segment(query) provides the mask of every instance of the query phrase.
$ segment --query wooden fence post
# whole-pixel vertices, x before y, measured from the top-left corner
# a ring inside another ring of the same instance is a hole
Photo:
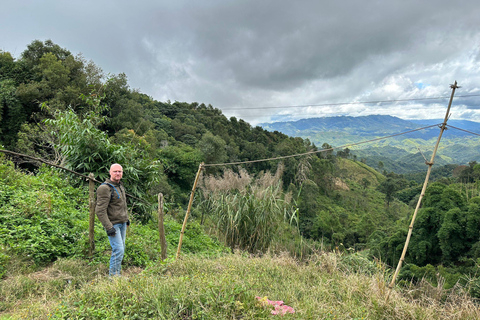
[[[166,259],[167,257],[167,245],[165,236],[164,221],[164,215],[163,198],[163,194],[159,192],[158,197],[158,225],[159,233],[161,248],[161,257],[162,261]]]
[[[89,177],[89,252],[90,258],[93,254],[95,249],[94,237],[94,233],[95,211],[95,193],[94,174],[90,172]]]

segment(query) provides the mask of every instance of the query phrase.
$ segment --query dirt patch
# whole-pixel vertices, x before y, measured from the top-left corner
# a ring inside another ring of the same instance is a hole
[[[66,280],[71,280],[73,277],[70,275],[62,272],[56,269],[48,268],[45,269],[28,275],[33,279],[39,281],[49,281],[59,279]]]
[[[346,190],[346,191],[350,190],[350,189],[346,183],[344,182],[339,178],[335,178],[334,183],[334,188],[338,190]]]

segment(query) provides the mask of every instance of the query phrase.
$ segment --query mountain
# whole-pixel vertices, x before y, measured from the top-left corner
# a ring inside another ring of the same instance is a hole
[[[316,145],[320,147],[325,143],[337,147],[348,147],[357,158],[364,159],[369,166],[378,167],[379,160],[383,163],[385,170],[403,173],[421,170],[425,169],[425,159],[430,159],[440,132],[440,126],[443,120],[406,120],[387,115],[371,115],[358,117],[346,116],[303,119],[298,121],[286,122],[264,123],[259,125],[269,131],[278,131],[291,136],[307,138]],[[480,134],[480,123],[466,120],[448,120],[447,125],[447,130],[444,131],[435,162],[440,165],[456,163],[457,164],[466,164],[471,161],[480,162],[480,138],[470,132]],[[469,131],[458,130],[457,128]]]

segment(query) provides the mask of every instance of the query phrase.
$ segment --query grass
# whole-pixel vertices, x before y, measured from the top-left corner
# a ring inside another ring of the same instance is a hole
[[[460,288],[445,290],[432,287],[426,282],[403,289],[397,288],[391,293],[389,301],[385,302],[389,274],[382,264],[369,261],[360,254],[344,255],[329,253],[318,253],[306,261],[301,262],[287,255],[264,255],[260,257],[237,253],[209,259],[198,255],[187,255],[176,261],[154,264],[145,269],[127,268],[124,277],[112,280],[106,276],[106,265],[90,265],[85,261],[64,259],[58,261],[46,269],[33,273],[10,275],[0,283],[0,319],[265,319],[273,317],[270,313],[271,309],[258,303],[256,297],[266,297],[271,300],[282,300],[285,304],[294,308],[295,314],[285,314],[286,318],[297,319],[479,319],[480,311],[475,302]]]

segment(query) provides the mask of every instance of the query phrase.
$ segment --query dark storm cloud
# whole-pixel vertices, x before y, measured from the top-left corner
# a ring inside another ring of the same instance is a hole
[[[108,73],[126,72],[131,86],[159,100],[197,101],[213,105],[228,114],[238,116],[252,122],[265,121],[274,113],[286,118],[291,109],[270,109],[266,107],[394,99],[422,98],[449,95],[449,84],[458,79],[464,94],[480,93],[480,64],[478,53],[480,34],[477,24],[480,8],[475,0],[456,3],[449,1],[273,1],[210,1],[85,1],[76,3],[63,1],[30,1],[4,3],[0,17],[0,27],[10,32],[0,34],[0,49],[20,54],[33,39],[50,39],[75,53],[82,52],[87,59],[91,59]],[[296,108],[294,113],[310,116],[344,114],[361,115],[379,112],[406,117],[432,116],[432,110],[444,110],[443,100],[404,104],[392,104],[356,106]],[[458,98],[464,111],[457,112],[480,121],[477,98]]]

